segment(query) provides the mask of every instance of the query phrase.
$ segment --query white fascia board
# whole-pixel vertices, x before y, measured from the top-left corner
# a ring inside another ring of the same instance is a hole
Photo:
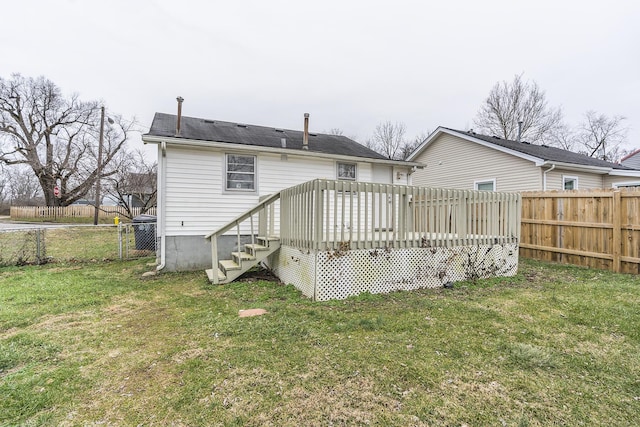
[[[612,169],[609,173],[609,175],[614,176],[621,176],[636,177],[640,177],[640,170],[626,170]]]
[[[268,147],[212,141],[193,140],[180,138],[149,136],[143,136],[143,142],[157,144],[164,142],[181,146],[189,146],[209,148],[215,148],[225,150],[247,151],[254,152],[263,152],[301,156],[316,157],[355,162],[368,163],[384,164],[409,168],[423,168],[424,164],[419,162],[403,161],[384,159],[379,159],[314,152],[314,151],[287,149],[272,147]]]

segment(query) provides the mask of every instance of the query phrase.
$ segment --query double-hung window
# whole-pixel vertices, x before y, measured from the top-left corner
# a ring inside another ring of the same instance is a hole
[[[248,155],[226,154],[226,191],[256,191],[256,156]]]
[[[337,163],[337,180],[348,180],[355,181],[357,178],[357,171],[355,163]]]

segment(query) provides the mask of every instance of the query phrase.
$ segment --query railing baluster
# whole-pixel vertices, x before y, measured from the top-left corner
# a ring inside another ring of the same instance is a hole
[[[211,239],[212,262],[212,272],[213,284],[218,284],[219,282],[218,269],[218,265],[217,242],[217,237],[215,234]]]

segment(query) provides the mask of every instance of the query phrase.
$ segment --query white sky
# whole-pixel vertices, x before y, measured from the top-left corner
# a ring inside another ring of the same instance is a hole
[[[155,112],[176,113],[176,96],[184,96],[183,115],[301,130],[304,111],[311,114],[310,129],[316,132],[339,128],[363,143],[381,120],[405,122],[408,138],[441,125],[465,130],[473,126],[473,118],[495,82],[511,79],[522,72],[526,80],[534,80],[545,90],[550,106],[562,106],[567,124],[576,126],[587,110],[627,117],[626,125],[630,127],[628,147],[640,148],[640,2],[633,0],[538,0],[534,1],[502,0],[393,1],[185,0],[110,0],[23,0],[4,3],[0,9],[0,76],[7,78],[15,72],[32,77],[45,75],[69,94],[76,91],[83,99],[103,99],[109,110],[137,119],[147,131]],[[140,136],[135,136],[131,147],[142,147]]]

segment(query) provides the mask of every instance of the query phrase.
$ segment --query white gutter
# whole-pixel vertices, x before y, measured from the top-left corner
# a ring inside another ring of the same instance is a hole
[[[160,144],[165,143],[174,143],[178,145],[211,148],[218,148],[228,150],[232,150],[268,152],[272,153],[315,157],[326,158],[336,160],[345,160],[357,162],[385,164],[398,166],[423,168],[425,164],[418,162],[414,162],[384,159],[380,159],[315,152],[313,151],[293,149],[285,149],[278,147],[269,147],[241,144],[212,141],[207,141],[193,140],[182,138],[164,137],[145,135],[142,140],[146,143],[155,143]]]
[[[548,173],[555,169],[556,165],[554,164],[552,164],[550,168],[543,172],[543,191],[546,191],[547,189],[547,173]]]
[[[609,175],[614,176],[621,176],[636,177],[640,177],[640,170],[629,170],[615,169],[610,172],[609,171]]]
[[[166,241],[165,218],[164,218],[166,202],[166,143],[162,141],[159,148],[161,149],[161,155],[159,161],[159,192],[158,190],[159,199],[158,203],[159,211],[157,227],[160,235],[160,263],[156,268],[157,272],[165,268],[166,254]]]
[[[557,167],[565,170],[578,171],[589,172],[597,174],[608,174],[612,171],[611,167],[580,165],[572,163],[557,162],[551,161],[543,161],[545,162],[536,163],[536,166],[542,167],[547,166]]]

